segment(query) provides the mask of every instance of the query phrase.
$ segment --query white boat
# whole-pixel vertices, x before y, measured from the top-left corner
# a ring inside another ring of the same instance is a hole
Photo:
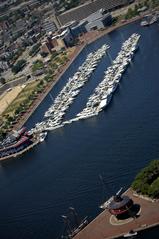
[[[108,67],[106,71],[105,70],[105,75],[103,80],[95,89],[93,94],[89,97],[85,108],[79,113],[76,115],[81,119],[83,119],[91,117],[93,113],[93,115],[98,112],[98,113],[108,105],[112,97],[112,93],[116,90],[118,86],[118,82],[119,82],[122,76],[122,74],[126,69],[128,65],[131,61],[134,54],[137,48],[137,44],[140,37],[141,36],[135,33],[130,36],[128,40],[125,41],[122,45],[121,51],[118,54],[115,60],[113,61],[112,62],[112,66]]]
[[[68,81],[61,91],[54,100],[54,103],[50,107],[44,114],[44,118],[50,118],[54,120],[52,120],[53,125],[49,124],[48,125],[49,130],[53,127],[57,127],[57,125],[54,125],[55,118],[59,118],[60,122],[65,114],[66,109],[68,109],[73,102],[75,97],[79,94],[80,90],[81,87],[88,81],[89,77],[98,65],[100,59],[104,56],[109,46],[105,44],[103,46],[96,51],[88,55],[84,63],[79,67],[77,72],[75,73],[73,77],[69,78]]]
[[[149,22],[145,20],[144,20],[139,24],[142,26],[149,26]]]
[[[98,109],[104,109],[107,105],[107,98],[106,98],[102,100],[99,105]]]
[[[126,235],[125,233],[123,237],[126,238],[135,238],[136,237],[138,233],[133,231],[134,230],[130,230]]]
[[[98,207],[102,209],[107,209],[109,204],[112,202],[113,198],[112,196],[111,198],[110,198],[105,202],[101,205]]]
[[[47,127],[46,128],[47,131],[50,131],[63,127],[64,124],[59,124],[61,125]]]
[[[40,132],[39,141],[39,142],[43,142],[45,139],[47,135],[47,132],[42,132],[41,134]]]
[[[156,16],[153,16],[149,23],[149,25],[153,24],[154,23],[158,21],[156,20],[158,20]]]
[[[72,122],[78,121],[80,119],[77,117],[73,119],[72,118]]]

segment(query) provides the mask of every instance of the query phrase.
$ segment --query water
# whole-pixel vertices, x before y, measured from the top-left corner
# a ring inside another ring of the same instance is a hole
[[[148,28],[141,28],[138,22],[119,29],[103,37],[86,48],[67,71],[51,92],[54,99],[69,77],[73,75],[86,57],[88,53],[99,48],[104,43],[108,43],[111,47],[109,52],[114,60],[121,46],[121,43],[129,37],[133,32],[141,33],[140,50],[136,53],[132,63],[124,74],[119,87],[115,93],[111,102],[105,111],[101,112],[97,117],[91,118],[84,121],[79,121],[49,133],[45,142],[19,158],[0,163],[0,211],[1,215],[0,224],[0,238],[5,239],[26,239],[31,238],[46,239],[57,238],[62,233],[63,227],[61,215],[66,214],[69,206],[75,207],[81,217],[88,215],[90,220],[96,216],[101,210],[97,207],[114,192],[115,192],[122,186],[129,187],[137,172],[151,160],[159,157],[159,145],[158,141],[159,135],[159,112],[158,89],[159,85],[158,74],[158,65],[159,45],[157,40],[159,37],[159,26],[155,24]],[[70,118],[81,110],[86,103],[88,97],[92,91],[103,78],[104,71],[111,63],[109,57],[104,57],[94,74],[88,83],[83,88],[66,116]],[[51,103],[51,97],[48,95],[26,124],[29,128],[42,119],[44,113]],[[106,189],[103,194],[101,183],[99,179],[99,174],[101,174],[106,184]]]

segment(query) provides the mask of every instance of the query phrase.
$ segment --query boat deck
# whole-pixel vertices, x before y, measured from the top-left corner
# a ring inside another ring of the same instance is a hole
[[[0,157],[0,161],[3,161],[8,159],[15,158],[23,154],[31,149],[40,142],[38,141],[40,140],[36,140],[36,141],[32,143],[32,144],[20,151],[16,153],[6,156],[5,156],[1,158]]]
[[[143,199],[134,195],[131,189],[129,189],[125,194],[132,198],[135,204],[139,204],[141,208],[139,214],[140,216],[134,219],[132,217],[129,221],[125,221],[125,223],[124,224],[120,223],[116,225],[112,225],[110,222],[110,218],[111,216],[107,209],[105,210],[100,214],[90,223],[81,231],[73,238],[76,239],[105,239],[116,238],[123,235],[127,233],[131,230],[138,231],[154,226],[159,225],[159,201],[152,202],[145,199]]]

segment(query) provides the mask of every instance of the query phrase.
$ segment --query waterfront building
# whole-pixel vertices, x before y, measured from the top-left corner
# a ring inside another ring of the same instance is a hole
[[[57,35],[58,36],[54,36],[51,38],[53,46],[53,50],[59,51],[60,50],[66,47],[64,40],[62,39]]]
[[[58,51],[62,49],[67,47],[65,41],[64,42],[65,36],[66,35],[61,34],[63,35],[53,35],[50,31],[48,38],[47,36],[43,42],[42,41],[41,48],[41,52],[47,53],[51,53],[53,51]]]
[[[56,24],[55,23],[51,18],[49,18],[45,19],[45,21],[43,23],[43,28],[46,33],[53,32],[53,33],[56,32],[57,28]]]
[[[71,28],[72,34],[76,37],[81,36],[79,35],[83,35],[82,34],[87,32],[86,25],[88,23],[86,19],[83,20],[79,22],[79,23],[72,27]]]
[[[24,127],[18,131],[16,131],[12,134],[7,137],[2,143],[1,141],[0,148],[0,159],[5,158],[3,157],[11,156],[21,151],[26,148],[30,145],[33,144],[33,136],[27,132],[25,127]]]
[[[73,20],[79,21],[86,18],[91,14],[97,11],[102,8],[110,12],[117,9],[129,4],[130,2],[130,0],[109,0],[105,1],[101,0],[95,0],[90,2],[88,2],[75,8],[69,10],[63,13],[58,16],[58,19],[61,25],[63,25],[71,21],[75,21]]]
[[[101,9],[96,12],[92,14],[85,19],[88,23],[85,26],[85,27],[87,31],[96,30],[102,29],[112,24],[112,18],[111,14],[106,11],[107,10]]]
[[[99,30],[104,28],[112,24],[112,17],[110,13],[109,13],[104,9],[99,9],[99,10],[94,13],[93,13],[86,18],[78,22],[79,21],[72,21],[68,23],[61,27],[59,31],[63,30],[68,31],[70,30],[70,32],[74,38],[75,38],[83,34],[92,30]]]
[[[47,41],[43,41],[45,42],[42,42],[41,47],[41,52],[47,53],[51,53],[51,50],[48,45]]]

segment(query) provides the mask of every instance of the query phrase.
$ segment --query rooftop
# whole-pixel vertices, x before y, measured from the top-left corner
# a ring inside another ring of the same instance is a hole
[[[99,0],[95,0],[92,2],[86,3],[75,8],[69,10],[59,15],[58,18],[62,25],[66,24],[66,23],[71,21],[76,20],[78,21],[86,18],[91,14],[97,11],[102,8],[107,10],[111,10],[124,5],[128,4],[128,0],[105,0],[107,1]]]

